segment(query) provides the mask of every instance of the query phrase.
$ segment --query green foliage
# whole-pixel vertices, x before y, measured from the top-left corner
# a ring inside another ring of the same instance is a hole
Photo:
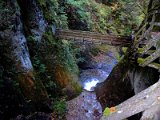
[[[125,54],[127,51],[128,47],[122,47],[122,50]]]
[[[144,63],[144,59],[143,58],[139,58],[138,57],[137,62],[140,64]]]
[[[59,4],[61,3],[57,0],[47,0],[49,1],[42,0],[38,0],[39,4],[43,9],[45,17],[49,23],[53,23],[55,24],[57,28],[68,28],[68,24],[66,11],[68,11],[69,10],[76,20],[78,20],[86,24],[87,24],[88,29],[91,31],[96,31],[104,33],[106,33],[110,32],[114,34],[125,35],[130,35],[133,29],[140,25],[143,20],[145,15],[147,12],[147,6],[148,0],[141,0],[143,1],[137,0],[120,0],[118,1],[116,0],[104,2],[108,4],[107,5],[100,3],[98,3],[94,0],[66,0],[62,2],[64,2],[64,6]]]
[[[78,66],[76,64],[76,59],[74,55],[73,50],[71,46],[71,43],[69,41],[65,40],[58,40],[56,44],[57,52],[56,50],[56,55],[58,58],[57,57],[56,62],[62,64],[64,66],[65,66],[66,69],[72,73],[74,73],[78,74],[79,72]]]
[[[76,46],[75,48],[74,43],[71,43],[71,47],[73,52],[72,52],[74,57],[75,57],[76,64],[77,63],[86,61],[84,60],[86,59],[82,56],[80,47],[78,47]]]
[[[57,85],[54,83],[56,82],[54,82],[50,80],[51,81],[48,81],[46,85],[44,86],[48,89],[50,89],[54,87],[55,89]],[[49,80],[51,78],[51,76],[48,76]]]
[[[61,92],[60,91],[60,86],[56,83],[54,78],[52,77],[48,71],[48,68],[46,66],[45,59],[42,57],[45,55],[49,55],[53,54],[54,48],[54,47],[56,43],[50,29],[48,29],[44,35],[43,37],[45,41],[45,43],[42,39],[42,42],[37,44],[37,42],[33,36],[30,36],[27,38],[29,46],[32,46],[32,54],[31,58],[33,67],[34,67],[35,75],[37,77],[35,77],[37,81],[42,80],[43,84],[47,91],[50,98],[51,99],[55,97],[56,97],[60,96]],[[54,61],[49,61],[52,62]],[[47,50],[46,48],[47,46]]]
[[[107,21],[106,21],[108,16],[111,12],[111,8],[110,8],[106,6],[101,4],[101,5],[92,0],[76,0],[78,1],[72,0],[66,0],[66,8],[69,8],[69,6],[74,9],[75,9],[75,13],[73,10],[72,13],[73,14],[75,14],[79,20],[84,22],[87,23],[88,29],[93,30],[91,31],[96,31],[103,32],[107,29],[106,24],[107,26]]]
[[[109,116],[110,114],[110,109],[107,107],[106,107],[103,113],[104,116]]]
[[[140,1],[136,0],[137,1],[133,0],[121,0],[117,3],[119,3],[119,7],[118,8],[115,12],[115,17],[116,15],[115,19],[117,20],[113,21],[113,26],[119,28],[118,34],[124,35],[128,35],[131,34],[131,31],[141,24],[142,20],[143,21],[145,15],[143,7],[140,5]],[[144,1],[146,4],[147,6],[147,1]]]
[[[53,108],[57,115],[61,116],[62,118],[65,114],[66,110],[66,103],[64,99],[60,99],[62,100],[55,101],[53,107]]]
[[[42,80],[43,83],[47,91],[50,98],[51,99],[55,98],[56,97],[61,97],[60,87],[55,81],[52,75],[51,77],[47,70],[46,65],[42,63],[44,62],[41,61],[41,58],[37,55],[39,54],[35,55],[32,59],[32,62],[34,69],[36,72],[36,80]]]
[[[34,56],[33,61],[33,65],[36,70],[40,73],[44,73],[46,70],[46,66],[41,62],[39,57],[38,56]]]
[[[90,51],[93,56],[99,55],[98,54],[100,51],[101,50],[97,47],[95,47],[90,50],[92,51]]]
[[[110,1],[105,2],[110,4],[109,5],[109,6],[99,3],[98,3],[94,0],[66,0],[65,5],[65,9],[67,9],[72,8],[71,15],[72,13],[74,17],[87,24],[89,30],[94,31],[102,32],[103,33],[110,32],[114,34],[125,35],[130,35],[133,29],[140,25],[143,20],[146,13],[147,4],[148,0],[147,1],[131,0],[122,0],[116,1],[118,0]]]
[[[1,23],[0,26],[0,30],[7,29],[5,28],[9,29],[13,29],[15,26],[13,21],[10,20],[14,18],[11,17],[14,17],[15,13],[19,11],[19,8],[16,1],[15,4],[16,9],[15,7],[14,9],[8,6],[7,7],[5,1],[0,1],[0,19]]]
[[[68,28],[67,17],[64,11],[64,8],[59,6],[58,0],[38,0],[38,2],[41,7],[42,8],[43,8],[45,18],[46,18],[49,23],[51,23],[55,24],[57,28]]]

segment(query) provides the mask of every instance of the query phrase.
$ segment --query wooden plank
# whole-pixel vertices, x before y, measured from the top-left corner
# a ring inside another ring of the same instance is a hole
[[[148,64],[147,66],[154,68],[160,71],[160,64],[158,63],[153,63],[155,62]]]
[[[157,41],[152,39],[152,40],[149,41],[146,46],[141,49],[138,50],[141,50],[141,54],[145,54],[152,46],[156,46],[154,45],[158,42]]]
[[[146,58],[145,58],[143,62],[139,64],[140,66],[144,67],[150,63],[152,62],[159,57],[160,57],[160,49],[157,50],[152,54]]]
[[[84,31],[74,30],[64,30],[60,29],[62,30],[57,29],[56,31],[58,36],[58,34],[64,35],[62,34],[76,35],[77,34],[82,36],[86,36],[87,35],[88,36],[97,37],[101,37],[108,38],[106,37],[113,38],[126,39],[128,39],[128,36],[118,36],[106,34],[103,34],[95,32]]]
[[[156,26],[160,26],[160,22],[154,22],[153,24]]]
[[[144,29],[146,27],[147,23],[145,23],[134,36],[135,36],[135,40],[134,45],[135,45],[142,39],[137,39],[140,34]]]
[[[122,40],[121,40],[118,38],[113,38],[115,39],[108,37],[106,37],[104,38],[100,36],[83,36],[76,34],[78,35],[64,34],[63,35],[59,35],[58,37],[62,38],[65,37],[71,38],[69,37],[74,38],[82,38],[83,39],[87,37],[88,38],[91,40],[93,39],[94,40],[100,40],[109,41],[113,41],[123,43],[128,43],[126,44],[130,43],[130,41]]]
[[[140,56],[145,55],[149,55],[153,54],[156,50],[148,50],[148,51],[144,53],[144,48],[138,48],[138,53],[142,55]]]
[[[101,119],[102,120],[120,120],[124,119],[141,112],[146,110],[156,105],[160,105],[160,79],[158,82],[144,90],[131,98],[118,105],[113,108],[115,108],[113,113],[108,114],[110,115],[105,115],[105,112]]]

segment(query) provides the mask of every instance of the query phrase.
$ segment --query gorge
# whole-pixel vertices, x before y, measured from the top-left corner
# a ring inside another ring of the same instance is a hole
[[[160,91],[159,87],[160,67],[160,0],[119,0],[57,0],[0,0],[0,49],[1,53],[0,58],[0,119],[5,120],[11,119],[16,120],[59,120],[63,119],[72,120],[120,120],[124,119],[131,120],[160,120]]]

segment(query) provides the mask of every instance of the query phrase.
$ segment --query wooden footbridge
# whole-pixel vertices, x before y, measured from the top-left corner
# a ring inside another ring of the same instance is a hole
[[[144,67],[146,66],[154,68],[159,70],[160,72],[160,63],[159,65],[160,58],[159,60],[160,54],[160,32],[151,32],[150,34],[146,35],[149,32],[143,28],[147,27],[146,26],[146,23],[137,33],[134,38],[135,40],[133,44],[137,50],[138,57],[137,62],[138,62],[140,66]],[[125,46],[127,47],[131,45],[132,44],[132,40],[130,37],[124,36],[119,36],[103,34],[95,32],[84,31],[76,30],[71,30],[57,29],[55,35],[59,38],[69,40],[75,42],[73,43],[82,44],[106,44],[116,46],[121,46],[121,47]],[[146,31],[147,32],[142,34],[144,35],[139,35],[144,31]],[[160,24],[154,24],[156,26]]]
[[[130,37],[124,36],[119,36],[111,35],[103,34],[95,32],[84,31],[74,30],[69,30],[57,29],[55,34],[56,36],[57,37],[63,39],[69,40],[75,42],[73,43],[82,44],[106,44],[114,46],[128,46],[130,45],[132,40],[131,39]]]
[[[152,32],[149,34],[148,33],[148,32],[145,28],[147,24],[145,24],[137,33],[135,36],[135,37],[134,43],[132,43],[132,39],[130,37],[124,36],[119,36],[104,34],[99,33],[95,32],[84,31],[76,30],[71,30],[57,29],[55,34],[57,38],[59,38],[72,41],[77,44],[109,44],[107,45],[126,47],[131,46],[131,43],[134,47],[134,49],[137,49],[136,53],[138,57],[137,62],[138,62],[140,66],[145,67],[147,66],[150,67],[157,69],[160,71],[160,32]],[[154,26],[159,26],[159,24],[154,24]],[[145,33],[141,34],[141,33],[145,31]],[[154,27],[152,26],[151,26],[152,28]]]

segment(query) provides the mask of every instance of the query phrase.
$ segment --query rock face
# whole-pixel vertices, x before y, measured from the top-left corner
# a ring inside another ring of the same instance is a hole
[[[111,73],[105,81],[97,85],[97,88],[96,86],[95,91],[97,96],[98,102],[99,100],[101,104],[104,110],[105,107],[111,107],[116,105],[120,103],[133,95],[133,91],[131,86],[129,78],[127,76],[128,68],[129,68],[128,64],[123,64],[122,62],[123,60],[117,64],[113,69]]]
[[[25,29],[28,39],[29,48],[31,53],[31,59],[35,59],[34,58],[36,55],[46,67],[47,75],[48,73],[50,77],[51,76],[52,81],[56,82],[60,87],[64,88],[63,90],[67,95],[70,99],[80,93],[81,89],[81,85],[78,81],[78,74],[79,74],[77,65],[76,65],[74,57],[70,50],[69,45],[69,43],[65,42],[64,41],[55,39],[54,34],[54,24],[48,19],[53,19],[52,17],[50,18],[46,18],[48,17],[50,12],[53,12],[53,10],[47,9],[43,9],[44,5],[42,8],[41,3],[43,1],[26,0],[19,0],[19,4],[21,8],[22,14],[24,21],[25,26],[27,26]]]
[[[68,70],[65,70],[67,69],[61,66],[57,66],[55,69],[56,71],[54,75],[55,75],[55,78],[57,81],[61,86],[62,88],[63,86],[63,91],[68,97],[68,99],[71,99],[80,94],[82,90],[81,85],[80,86],[78,75],[70,73]]]
[[[48,2],[48,0],[42,0],[44,1],[38,0],[1,0],[0,3],[0,51],[2,52],[0,56],[0,65],[2,69],[0,67],[0,72],[3,71],[6,78],[0,79],[1,83],[8,79],[17,85],[19,87],[12,86],[14,89],[18,88],[17,94],[21,93],[24,104],[29,104],[24,102],[33,103],[33,111],[37,109],[39,110],[43,107],[47,107],[47,105],[49,109],[50,100],[47,91],[44,85],[44,81],[49,83],[46,79],[46,77],[42,78],[34,66],[34,62],[35,62],[33,58],[36,56],[41,56],[37,59],[43,61],[41,62],[47,66],[46,71],[47,75],[50,74],[52,82],[55,81],[64,88],[67,88],[63,91],[67,91],[69,97],[75,96],[81,92],[81,86],[78,81],[78,68],[70,51],[68,46],[62,46],[65,44],[61,43],[58,47],[58,40],[55,39],[53,33],[53,23],[48,20],[48,19],[44,17],[44,13],[49,13],[46,15],[51,16],[51,12],[48,9],[50,8],[48,3],[44,12],[43,8],[45,7],[40,6],[39,2]],[[4,111],[0,111],[0,116],[4,112],[9,112],[5,108]],[[61,48],[65,48],[66,49],[61,51]],[[71,67],[66,66],[70,63]],[[9,103],[7,102],[5,103],[1,100],[3,104]],[[57,63],[58,60],[62,64]],[[54,1],[50,0],[49,3]],[[58,55],[62,57],[58,58]],[[57,67],[57,72],[55,67],[59,66]],[[6,118],[11,117],[10,115]],[[66,57],[65,55],[70,55]],[[0,77],[2,77],[1,72]],[[50,21],[54,21],[53,19]],[[60,55],[63,54],[64,56]],[[50,86],[53,87],[54,85]]]
[[[134,89],[134,93],[137,94],[144,90],[156,82],[157,82],[158,78],[159,80],[158,73],[155,69],[150,68],[146,68],[138,67],[137,65],[137,67],[130,69],[129,73],[128,74],[129,77],[133,88]],[[160,109],[159,110],[159,106],[156,106],[152,108],[145,111],[142,115],[141,120],[158,120],[158,113]],[[140,118],[140,115],[139,116]]]
[[[43,112],[39,112],[35,113],[26,117],[26,116],[21,115],[17,116],[14,120],[54,120],[54,119],[51,114],[41,113]]]
[[[149,68],[151,69],[147,68],[137,67],[139,66],[136,67],[131,70],[130,69],[129,76],[129,77],[131,81],[132,86],[134,89],[134,93],[136,94],[140,92],[156,82],[157,79],[158,81],[158,74],[156,70]],[[155,74],[156,72],[157,74],[157,75]]]
[[[42,11],[38,5],[37,4],[35,0],[17,0],[19,5],[21,9],[22,19],[25,27],[25,31],[27,35],[27,36],[31,36],[33,37],[35,41],[40,42],[41,42],[43,34],[45,33],[47,25],[47,23],[45,19]]]
[[[23,32],[23,26],[22,24],[20,10],[18,5],[16,1],[14,0],[8,0],[7,2],[3,1],[0,2],[1,8],[3,8],[3,9],[0,13],[1,19],[0,17],[1,24],[0,28],[2,28],[0,32],[0,44],[4,51],[1,56],[5,61],[1,60],[3,62],[1,63],[6,71],[7,70],[13,72],[13,69],[15,73],[16,73],[13,78],[15,81],[16,79],[22,89],[22,91],[25,97],[35,102],[45,101],[48,100],[48,96],[44,88],[44,87],[40,81],[39,82],[35,81],[34,72],[33,67],[31,62],[26,40],[25,36]],[[7,11],[3,10],[5,9],[9,9]]]

